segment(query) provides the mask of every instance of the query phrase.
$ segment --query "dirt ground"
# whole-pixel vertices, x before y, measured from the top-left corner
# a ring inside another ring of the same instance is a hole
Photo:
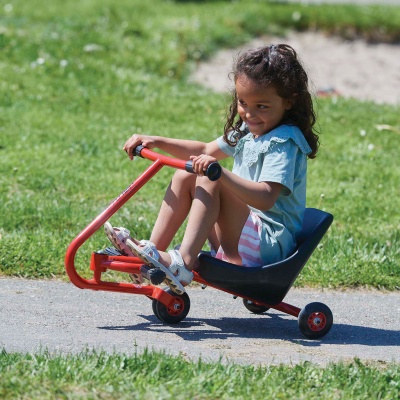
[[[254,40],[242,48],[230,50],[224,50],[220,52],[207,62],[199,64],[192,76],[192,80],[218,92],[228,91],[232,84],[228,77],[234,59],[240,50],[262,46],[268,44],[286,43],[291,45],[298,53],[309,76],[313,93],[321,95],[337,95],[349,98],[355,98],[365,101],[371,101],[396,105],[400,104],[400,46],[385,44],[368,44],[361,40],[348,41],[335,37],[328,37],[323,34],[314,32],[292,32],[286,37],[266,37]]]

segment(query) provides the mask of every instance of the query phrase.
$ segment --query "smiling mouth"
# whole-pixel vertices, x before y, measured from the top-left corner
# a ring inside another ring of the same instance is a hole
[[[248,121],[247,119],[247,124],[253,126],[261,124],[261,122],[256,122]]]

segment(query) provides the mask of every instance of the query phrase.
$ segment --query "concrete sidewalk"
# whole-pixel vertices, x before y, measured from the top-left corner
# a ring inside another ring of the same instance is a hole
[[[322,365],[332,362],[352,360],[355,356],[364,361],[400,362],[400,292],[385,293],[374,291],[325,291],[292,289],[284,301],[302,308],[310,302],[322,302],[329,306],[333,313],[334,323],[330,332],[320,340],[307,340],[300,332],[296,318],[274,310],[261,315],[251,314],[244,306],[241,299],[234,300],[231,295],[209,288],[189,287],[188,292],[191,302],[191,308],[187,318],[177,325],[164,325],[153,314],[151,301],[145,296],[82,290],[68,283],[49,281],[0,278],[0,347],[9,352],[35,352],[41,349],[63,353],[74,353],[89,349],[121,352],[131,354],[146,348],[166,351],[171,354],[183,354],[186,358],[216,361],[220,359],[243,364],[263,364],[294,363],[309,361]]]

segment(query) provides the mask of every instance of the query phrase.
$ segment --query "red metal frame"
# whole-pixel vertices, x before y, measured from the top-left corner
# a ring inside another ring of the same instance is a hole
[[[93,253],[90,262],[90,268],[93,272],[93,279],[84,279],[77,271],[75,265],[75,257],[80,247],[109,219],[157,173],[162,167],[167,166],[184,170],[186,167],[187,162],[160,154],[152,151],[144,147],[140,153],[141,156],[154,162],[139,176],[139,177],[100,214],[72,241],[67,250],[65,260],[65,265],[66,271],[72,283],[79,288],[86,289],[128,293],[145,295],[152,299],[156,299],[166,306],[173,308],[174,305],[179,303],[179,299],[171,295],[160,288],[152,285],[138,285],[131,283],[123,283],[103,281],[102,274],[108,270],[113,270],[128,273],[140,273],[140,269],[142,262],[137,257],[115,256],[110,256],[101,254]],[[300,312],[299,308],[283,302],[276,305],[263,304],[247,297],[247,299],[257,304],[278,310],[290,315],[297,317]],[[199,283],[221,290],[221,288],[211,285],[195,273],[194,280]],[[222,290],[235,296],[235,293],[224,290]]]

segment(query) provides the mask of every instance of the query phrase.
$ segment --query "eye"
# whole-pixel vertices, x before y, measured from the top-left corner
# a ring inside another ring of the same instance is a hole
[[[263,110],[264,109],[270,108],[268,106],[260,104],[260,105],[257,106],[258,108]]]
[[[238,103],[243,106],[247,104],[242,100],[238,99]]]

